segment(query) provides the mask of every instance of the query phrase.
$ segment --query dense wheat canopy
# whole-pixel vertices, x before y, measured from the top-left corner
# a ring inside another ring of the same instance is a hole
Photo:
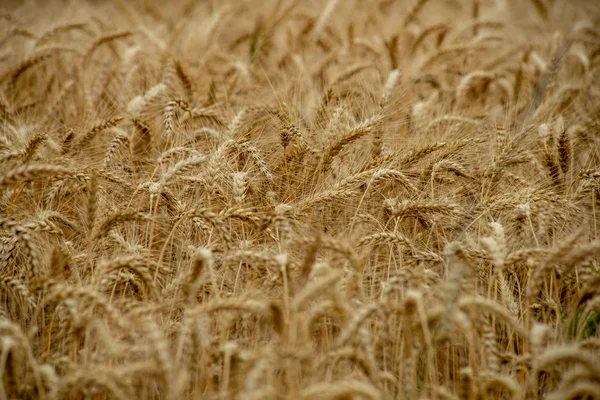
[[[45,1],[4,2],[0,16],[0,399],[600,399],[600,4],[593,0],[237,0],[157,2],[149,0]]]

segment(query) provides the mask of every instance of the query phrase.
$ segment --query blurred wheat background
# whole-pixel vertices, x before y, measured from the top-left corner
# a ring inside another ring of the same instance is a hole
[[[0,399],[600,399],[600,3],[594,1],[522,0],[269,0],[148,2],[150,1],[6,1],[0,19]]]

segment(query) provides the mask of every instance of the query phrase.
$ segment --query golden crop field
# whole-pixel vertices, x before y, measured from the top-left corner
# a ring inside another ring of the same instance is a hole
[[[600,399],[600,1],[588,0],[221,0],[159,2],[148,0],[25,0],[0,3],[0,400],[17,399],[337,399],[573,399]]]

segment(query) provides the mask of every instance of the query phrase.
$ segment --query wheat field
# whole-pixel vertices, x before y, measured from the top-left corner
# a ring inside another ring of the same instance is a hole
[[[4,2],[0,21],[0,399],[600,399],[600,4],[592,0],[245,0],[156,2],[152,1],[44,1]]]

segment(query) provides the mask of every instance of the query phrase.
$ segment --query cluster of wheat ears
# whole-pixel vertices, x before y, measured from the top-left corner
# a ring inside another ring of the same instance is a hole
[[[159,7],[151,1],[86,1],[6,3],[0,18],[0,398],[75,399],[600,399],[600,7],[596,1],[538,0],[306,0],[182,1]]]

